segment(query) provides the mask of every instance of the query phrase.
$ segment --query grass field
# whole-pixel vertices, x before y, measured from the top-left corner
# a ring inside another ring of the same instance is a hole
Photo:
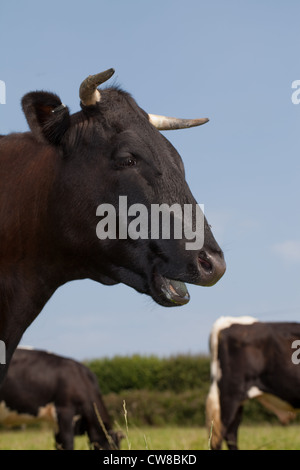
[[[192,427],[188,428],[174,427],[164,427],[162,428],[149,427],[145,428],[129,428],[127,436],[122,442],[122,450],[164,450],[208,450],[208,437],[205,429]],[[240,427],[239,440],[239,445],[241,449],[248,450],[300,450],[300,425],[294,425],[284,427],[277,425],[265,425],[247,426],[245,425]],[[0,450],[49,450],[53,449],[53,435],[50,429],[29,429],[22,431],[0,431]],[[75,450],[89,450],[86,438],[82,437],[76,437],[75,444]]]

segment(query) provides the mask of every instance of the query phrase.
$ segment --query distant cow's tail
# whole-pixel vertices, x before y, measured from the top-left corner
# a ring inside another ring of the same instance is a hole
[[[218,358],[218,342],[219,328],[216,327],[217,321],[213,327],[210,336],[210,347],[211,363],[210,367],[211,371],[211,384],[206,403],[206,424],[209,435],[209,449],[217,449],[221,447],[222,439],[222,424],[221,420],[220,397],[218,384],[218,380],[220,377],[220,370]]]
[[[221,419],[220,406],[218,386],[215,380],[211,385],[209,393],[207,397],[206,404],[206,423],[209,434],[209,449],[219,449],[222,441],[222,424]]]

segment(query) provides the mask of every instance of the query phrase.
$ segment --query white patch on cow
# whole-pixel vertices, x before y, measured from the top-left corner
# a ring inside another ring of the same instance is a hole
[[[263,393],[258,387],[254,386],[253,386],[248,390],[247,395],[249,399],[256,398],[262,395]]]
[[[18,344],[17,349],[28,350],[30,350],[35,351],[36,349],[35,347],[28,345],[19,345]],[[50,354],[55,354],[51,351],[47,350],[38,350],[36,351],[40,351]]]
[[[209,392],[209,398],[213,407],[214,411],[214,415],[216,413],[220,413],[220,408],[219,393],[219,389],[216,381],[214,380],[211,385]]]
[[[56,427],[57,421],[56,409],[53,403],[50,403],[42,407],[39,407],[37,416],[26,413],[19,413],[16,411],[9,409],[6,405],[4,401],[0,401],[0,422],[3,426],[7,427],[20,426],[37,422],[42,422],[50,424],[52,426]]]
[[[222,316],[217,319],[213,325],[211,335],[215,335],[217,339],[219,333],[221,330],[229,327],[233,324],[250,324],[254,323],[258,321],[257,319],[251,316],[241,316],[237,317],[229,316]]]
[[[219,402],[219,390],[216,382],[215,380],[212,384],[211,394],[213,399],[214,399],[214,400]],[[218,403],[218,407],[219,409],[219,405]]]

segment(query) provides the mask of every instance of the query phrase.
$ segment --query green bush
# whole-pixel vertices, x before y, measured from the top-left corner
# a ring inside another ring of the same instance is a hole
[[[205,424],[205,411],[204,409],[205,401],[199,392],[195,390],[176,393],[169,391],[129,390],[119,394],[111,393],[105,396],[105,403],[114,422],[115,421],[121,426],[125,426],[125,421],[124,402],[126,410],[128,423],[129,427],[134,425],[137,426],[153,425],[158,426],[172,425],[187,426],[197,426]]]
[[[179,355],[166,358],[159,358],[155,356],[146,356],[134,355],[132,356],[116,356],[112,358],[95,359],[85,364],[95,373],[107,407],[113,419],[120,423],[124,421],[124,415],[123,402],[125,401],[129,421],[135,425],[165,425],[169,424],[180,425],[205,425],[205,403],[210,383],[210,364],[208,356],[196,355]]]
[[[173,356],[169,358],[159,358],[155,356],[146,356],[135,355],[131,356],[117,356],[113,358],[96,359],[85,363],[94,372],[98,379],[99,385],[104,394],[111,392],[118,393],[125,390],[170,390],[177,392],[194,389],[200,389],[209,382],[209,374],[210,366],[208,357],[199,355],[183,355]]]

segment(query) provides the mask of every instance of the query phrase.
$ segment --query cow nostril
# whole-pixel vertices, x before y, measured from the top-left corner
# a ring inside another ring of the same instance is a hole
[[[211,263],[207,258],[207,255],[204,253],[206,252],[200,252],[198,256],[198,259],[199,263],[205,271],[210,272],[212,271],[213,267]]]

